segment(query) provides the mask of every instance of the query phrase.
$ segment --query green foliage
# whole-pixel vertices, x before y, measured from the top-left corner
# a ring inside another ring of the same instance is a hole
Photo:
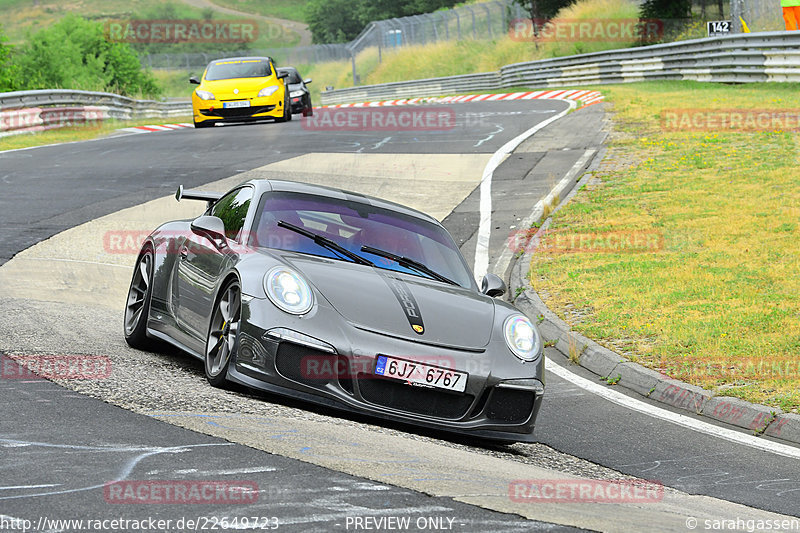
[[[432,12],[444,8],[453,7],[459,0],[309,0],[305,9],[305,18],[308,23],[315,43],[322,43],[345,42],[354,39],[369,22]]]
[[[682,19],[691,17],[692,0],[647,0],[641,4],[640,11],[640,17],[644,19]]]
[[[532,20],[550,19],[556,15],[558,11],[573,4],[577,0],[514,0],[514,3],[523,8]]]
[[[12,62],[12,48],[5,44],[5,37],[0,28],[0,92],[4,92],[17,90],[18,86],[18,69]]]
[[[102,23],[92,22],[74,15],[67,15],[54,25],[35,34],[15,58],[21,89],[47,89],[62,88],[109,91],[127,95],[157,96],[160,91],[151,73],[142,70],[138,57],[127,43],[112,43],[105,39]]]
[[[349,0],[312,0],[306,6],[305,16],[312,34],[314,43],[326,43],[345,42],[354,38],[362,30],[363,26],[359,20],[357,10],[350,7],[356,3]]]

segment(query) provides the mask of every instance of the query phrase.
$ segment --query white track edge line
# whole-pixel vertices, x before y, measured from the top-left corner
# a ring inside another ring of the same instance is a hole
[[[702,433],[729,441],[772,453],[795,459],[800,459],[800,448],[793,447],[715,425],[654,406],[604,386],[600,385],[580,376],[553,362],[546,366],[547,370],[577,386],[620,406]],[[549,362],[553,360],[548,357]]]
[[[539,123],[506,143],[495,152],[485,166],[480,183],[480,206],[479,210],[480,216],[473,271],[474,276],[479,283],[482,277],[487,273],[489,264],[489,241],[491,233],[491,211],[492,207],[491,196],[491,185],[493,173],[506,156],[529,137],[553,122],[561,118],[574,109],[577,105],[574,100],[560,100],[568,103],[569,107],[546,120]]]

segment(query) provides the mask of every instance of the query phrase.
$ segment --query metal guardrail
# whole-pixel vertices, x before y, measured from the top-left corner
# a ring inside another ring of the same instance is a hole
[[[35,90],[0,93],[0,132],[21,131],[34,131],[62,126],[71,123],[101,120],[111,118],[125,120],[143,118],[164,118],[191,114],[191,105],[189,101],[173,102],[161,102],[146,100],[138,100],[110,93],[69,90]]]
[[[800,81],[800,32],[764,32],[701,39],[527,62],[508,65],[495,72],[399,82],[334,90],[322,93],[321,102],[325,105],[367,100],[433,96],[463,92],[495,90],[518,86],[541,88],[632,82],[650,80],[691,80],[705,82],[741,83],[777,81]]]

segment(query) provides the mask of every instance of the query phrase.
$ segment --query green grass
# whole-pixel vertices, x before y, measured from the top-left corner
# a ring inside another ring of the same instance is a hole
[[[631,159],[634,165],[601,172],[602,186],[586,187],[554,217],[553,231],[544,242],[601,232],[642,233],[659,237],[661,245],[642,253],[617,253],[613,249],[559,253],[563,247],[537,254],[531,265],[532,287],[549,296],[548,305],[584,334],[650,368],[724,394],[796,412],[800,406],[800,229],[800,181],[796,178],[800,154],[798,133],[787,131],[746,132],[732,131],[667,131],[660,126],[666,111],[691,107],[706,109],[794,109],[800,85],[775,83],[732,86],[686,82],[662,82],[600,87],[616,113],[617,129],[629,135],[611,142],[610,161]],[[581,319],[574,320],[569,309],[581,309]]]
[[[128,19],[141,16],[166,3],[160,0],[0,0],[0,25],[11,44],[23,44],[26,40],[28,35],[51,25],[68,13],[74,13],[91,20]],[[258,20],[259,34],[256,40],[248,45],[252,49],[291,46],[297,45],[300,36],[293,32],[287,34],[282,27]],[[174,5],[177,18],[194,19],[204,18],[204,10],[191,7],[179,1],[165,2]],[[238,19],[242,17],[214,12],[212,17],[216,20]],[[214,51],[214,43],[197,45],[197,51]]]
[[[201,68],[193,71],[185,70],[153,70],[153,74],[159,84],[164,90],[165,97],[184,98],[190,98],[193,91],[198,86],[188,83],[189,77],[194,76],[200,77],[203,72]]]
[[[265,16],[305,22],[305,6],[308,0],[213,0],[216,4],[241,11]]]
[[[76,141],[88,140],[107,136],[121,128],[153,124],[192,122],[192,115],[164,118],[155,118],[126,121],[114,120],[107,120],[103,122],[60,128],[37,133],[24,133],[10,136],[0,137],[0,151]]]

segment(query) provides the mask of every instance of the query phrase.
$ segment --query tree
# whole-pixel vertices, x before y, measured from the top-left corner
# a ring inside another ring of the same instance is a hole
[[[142,69],[137,55],[127,43],[109,42],[105,37],[102,23],[94,22],[69,14],[53,25],[36,33],[22,49],[16,60],[19,70],[19,79],[24,81],[24,89],[46,89],[63,88],[112,91],[127,95],[156,96],[161,92],[151,73]]]
[[[682,19],[691,18],[692,0],[646,0],[641,4],[640,11],[640,19],[659,19],[663,20],[670,19]]]
[[[314,43],[346,42],[355,38],[370,22],[432,12],[440,9],[452,7],[458,0],[310,0],[306,5],[305,17],[313,36]]]
[[[576,0],[514,0],[514,3],[521,6],[528,14],[530,19],[537,25],[544,20],[548,20],[554,17],[560,10],[573,4]]]
[[[359,10],[359,0],[311,0],[306,4],[305,17],[313,37],[313,42],[318,44],[346,42],[353,39],[364,28],[358,16]]]

